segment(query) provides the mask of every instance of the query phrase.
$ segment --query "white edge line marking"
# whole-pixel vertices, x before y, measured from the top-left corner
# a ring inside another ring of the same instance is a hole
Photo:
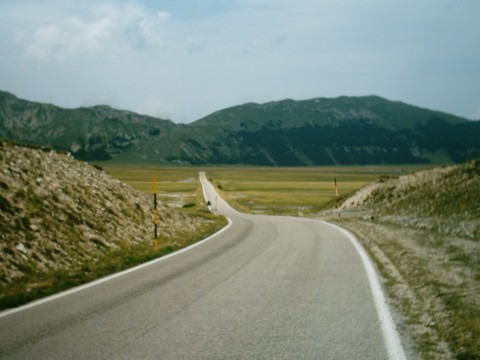
[[[337,225],[322,221],[344,234],[351,242],[359,254],[367,274],[368,279],[376,308],[380,323],[385,345],[389,360],[406,360],[407,358],[401,343],[399,335],[389,309],[375,270],[366,252],[354,235],[348,231]]]
[[[359,254],[366,271],[381,327],[387,352],[390,360],[406,360],[406,356],[402,347],[399,335],[397,331],[377,277],[373,266],[367,254],[354,235],[339,226],[327,222],[321,221],[343,233],[351,242]],[[75,293],[101,284],[135,271],[145,268],[192,249],[202,244],[224,232],[232,225],[231,219],[227,217],[228,225],[216,233],[198,242],[171,254],[162,257],[120,272],[105,277],[77,287],[61,292],[13,309],[4,311],[0,313],[0,318],[8,316]],[[206,199],[206,194],[202,182],[202,189]]]
[[[377,275],[368,255],[356,237],[351,233],[345,229],[337,225],[324,221],[318,220],[334,228],[346,236],[350,241],[356,250],[360,257],[364,268],[366,272],[377,313],[380,323],[385,346],[389,360],[407,360],[405,352],[402,346],[401,341],[384,295]],[[207,199],[205,188],[203,183],[201,181],[205,199]],[[211,183],[207,181],[207,182],[216,194],[216,192]],[[224,201],[226,205],[230,207],[228,203]],[[304,219],[308,221],[311,219]],[[294,218],[298,220],[300,218]]]
[[[334,228],[346,236],[350,241],[356,250],[360,257],[364,268],[366,272],[377,313],[380,323],[385,346],[389,360],[406,360],[407,358],[394,322],[389,309],[378,278],[375,270],[368,255],[356,237],[351,233],[345,229],[337,225],[320,220],[320,222],[324,223]],[[202,181],[202,186],[206,200],[206,192]],[[212,185],[209,181],[208,183],[216,194],[216,192]],[[229,206],[229,205],[225,200],[224,202]]]
[[[208,241],[226,231],[232,224],[232,220],[227,217],[228,222],[227,226],[223,227],[222,229],[206,238],[187,247],[153,260],[105,277],[93,281],[70,289],[32,302],[12,309],[0,312],[0,318],[2,318],[43,304],[84,290],[101,284],[135,271],[148,267],[165,260],[188,251]]]

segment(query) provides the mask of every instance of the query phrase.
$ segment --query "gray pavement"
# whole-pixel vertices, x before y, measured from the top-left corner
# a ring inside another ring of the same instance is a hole
[[[234,211],[218,196],[202,174],[205,195],[220,214],[228,216],[232,223],[226,230],[194,248],[101,283],[16,312],[0,314],[0,359],[388,359],[380,324],[367,277],[359,255],[345,235],[325,223],[298,218],[244,215]]]

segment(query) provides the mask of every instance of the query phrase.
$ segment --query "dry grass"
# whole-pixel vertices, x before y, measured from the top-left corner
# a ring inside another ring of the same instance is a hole
[[[24,266],[28,266],[28,271],[24,276],[1,288],[0,299],[0,310],[21,305],[33,300],[59,292],[134,266],[165,255],[190,245],[205,238],[219,230],[226,225],[227,221],[205,212],[201,215],[211,220],[204,223],[193,231],[176,232],[175,236],[159,236],[157,249],[154,248],[153,240],[135,245],[125,243],[120,244],[119,248],[104,254],[101,258],[85,262],[74,267],[62,268],[48,272],[40,271],[26,262]]]
[[[372,199],[376,212],[361,209],[330,218],[355,232],[375,262],[385,281],[385,285],[398,311],[405,320],[402,326],[404,333],[412,336],[420,356],[425,359],[480,359],[480,253],[478,232],[469,230],[468,224],[477,222],[479,211],[478,195],[479,177],[470,173],[478,168],[468,169],[457,176],[455,172],[436,171],[417,175],[417,186],[401,180],[400,186],[395,187],[387,180],[384,192],[377,193],[378,197]],[[316,216],[320,210],[335,204],[335,190],[332,179],[337,178],[341,198],[386,174],[390,175],[392,183],[398,175],[419,168],[378,167],[310,168],[237,168],[206,168],[207,176],[219,187],[231,204],[244,211],[259,213],[277,213],[310,216]],[[193,194],[178,180],[197,176],[198,169],[161,169],[165,174],[164,194]],[[469,194],[461,185],[468,184]],[[444,176],[437,179],[436,173]],[[146,171],[149,177],[154,173]]]
[[[407,320],[407,329],[415,338],[419,351],[425,359],[480,359],[480,201],[480,160],[461,165],[421,172],[395,179],[388,179],[363,189],[360,194],[350,198],[343,208],[351,210],[342,214],[342,225],[350,228],[359,235],[385,277],[393,298],[397,299],[401,311]]]
[[[224,195],[233,206],[246,212],[259,213],[282,214],[308,216],[315,215],[328,204],[335,203],[336,195],[334,179],[337,179],[339,193],[342,197],[377,179],[381,174],[390,173],[396,173],[403,170],[392,167],[315,167],[301,168],[217,168],[207,169],[207,177],[212,180],[214,184],[222,190]]]
[[[0,143],[0,161],[2,168],[0,184],[0,309],[19,305],[32,300],[123,269],[188,245],[204,238],[226,225],[226,219],[212,215],[203,204],[197,170],[187,169],[172,172],[137,168],[115,168],[111,170],[118,178],[122,177],[138,187],[148,187],[144,193],[132,188],[85,163],[79,162],[66,155],[32,149],[6,143]],[[152,186],[153,175],[165,182],[159,181],[158,188],[165,195],[182,194],[182,200],[174,209],[164,203],[158,206],[158,222],[159,244],[157,252],[153,247],[153,205]]]

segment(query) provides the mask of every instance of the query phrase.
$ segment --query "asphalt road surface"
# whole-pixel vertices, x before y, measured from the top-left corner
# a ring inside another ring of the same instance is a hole
[[[343,359],[404,359],[405,355],[379,287],[349,235],[341,230],[323,222],[290,217],[254,216],[237,213],[224,202],[201,173],[205,196],[211,203],[212,210],[227,216],[231,223],[222,232],[186,250],[122,273],[14,310],[0,313],[0,359]]]

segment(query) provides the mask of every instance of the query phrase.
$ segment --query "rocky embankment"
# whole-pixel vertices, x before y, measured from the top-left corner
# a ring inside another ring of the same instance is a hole
[[[134,245],[153,240],[153,199],[145,194],[113,178],[104,172],[86,163],[73,159],[69,154],[46,150],[29,148],[1,141],[0,149],[0,286],[8,285],[20,277],[35,272],[63,269],[77,266],[87,261],[96,261],[109,252],[123,246]],[[160,203],[158,211],[159,217],[158,223],[159,231],[164,238],[174,237],[179,233],[192,233],[209,220],[198,217],[193,218],[184,213],[170,209]]]
[[[360,190],[342,204],[341,211],[368,211],[380,221],[387,222],[417,229],[433,230],[442,234],[457,236],[473,240],[480,240],[480,160],[475,160],[462,165],[451,166],[422,171],[394,178],[384,177]]]
[[[341,217],[331,218],[355,233],[375,261],[385,280],[385,285],[399,312],[405,318],[400,327],[413,338],[418,354],[425,359],[480,359],[480,239],[480,159],[461,165],[428,170],[393,178],[385,177],[361,189],[341,205]]]

